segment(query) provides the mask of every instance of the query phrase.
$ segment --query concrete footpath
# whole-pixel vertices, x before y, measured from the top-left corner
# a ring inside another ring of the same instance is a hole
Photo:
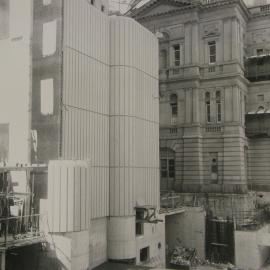
[[[107,262],[94,269],[95,270],[147,270],[151,269],[158,270],[171,270],[173,269],[167,268],[154,268],[141,266],[137,266],[125,264],[115,263],[109,262]],[[226,268],[219,268],[212,266],[196,266],[198,267],[193,267],[190,269],[195,270],[219,270],[228,269]],[[179,269],[181,269],[180,267]]]

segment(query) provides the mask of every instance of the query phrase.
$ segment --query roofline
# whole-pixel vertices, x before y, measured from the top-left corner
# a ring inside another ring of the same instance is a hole
[[[159,13],[151,15],[141,16],[140,15],[143,11],[158,3],[159,0],[154,0],[147,3],[143,6],[139,8],[136,12],[131,13],[131,17],[135,18],[138,20],[146,20],[151,18],[158,17],[171,14],[184,13],[192,9],[197,10],[204,11],[202,10],[214,8],[222,6],[236,4],[240,6],[247,19],[251,18],[253,17],[243,0],[215,0],[217,1],[212,3],[206,4],[204,4],[198,1],[189,5],[180,7],[170,11],[164,12]],[[173,0],[168,0],[171,1],[175,1]]]

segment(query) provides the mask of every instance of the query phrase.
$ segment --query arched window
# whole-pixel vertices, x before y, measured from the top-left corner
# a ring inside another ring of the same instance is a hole
[[[170,98],[170,102],[172,115],[174,117],[176,117],[178,113],[178,108],[177,99],[177,95],[175,94],[171,94]]]
[[[210,100],[210,94],[211,93],[207,92],[205,94],[205,98],[206,114],[206,118],[208,123],[212,122],[211,121],[211,115]]]
[[[164,49],[163,48],[160,52],[160,69],[166,69],[167,67],[167,51]]]
[[[221,93],[220,91],[216,91],[216,106],[217,122],[220,123],[221,121]]]

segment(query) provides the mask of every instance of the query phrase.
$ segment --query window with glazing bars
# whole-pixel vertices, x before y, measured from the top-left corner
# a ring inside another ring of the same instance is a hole
[[[177,97],[177,95],[176,94],[172,94],[170,97],[170,102],[172,114],[172,116],[175,116],[173,117],[177,116],[178,112]]]
[[[208,92],[205,93],[205,97],[206,113],[206,118],[208,123],[212,122],[211,121],[211,115],[210,100],[210,93]]]
[[[180,45],[178,44],[173,46],[174,52],[174,66],[180,66]]]
[[[161,159],[161,176],[164,177],[169,177],[173,178],[175,175],[175,160],[173,159]]]
[[[217,122],[220,123],[221,121],[221,93],[222,92],[218,91],[216,93],[216,108],[217,112],[216,110],[217,116]]]
[[[212,42],[208,42],[209,54],[209,63],[212,64],[216,63],[216,41],[210,41]]]

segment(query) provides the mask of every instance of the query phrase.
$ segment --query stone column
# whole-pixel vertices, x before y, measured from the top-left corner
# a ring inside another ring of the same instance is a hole
[[[232,45],[231,44],[231,22],[230,18],[226,18],[223,20],[223,24],[224,30],[223,28],[224,34],[223,33],[224,40],[223,38],[224,55],[224,61],[228,61],[231,60],[231,49]]]
[[[231,44],[232,56],[232,60],[238,59],[239,55],[238,48],[239,46],[237,37],[238,27],[238,22],[236,17],[232,17],[231,22],[232,26],[231,31],[231,35],[232,39]]]
[[[195,20],[193,23],[192,21],[192,63],[194,64],[199,63],[199,41],[198,37],[199,35],[198,28],[198,24]]]
[[[192,49],[191,51],[192,45],[191,40],[192,42],[192,24],[189,22],[185,24],[185,63],[183,64],[191,64],[191,55]]]
[[[196,88],[192,90],[193,98],[193,123],[199,123],[200,119],[199,121],[199,90],[200,89]]]
[[[233,122],[241,123],[240,122],[240,92],[238,87],[237,86],[233,86],[232,93],[233,110]]]
[[[185,109],[185,123],[190,124],[192,121],[192,104],[193,106],[192,97],[192,89],[188,88],[189,89],[185,89],[185,100],[186,104]]]

